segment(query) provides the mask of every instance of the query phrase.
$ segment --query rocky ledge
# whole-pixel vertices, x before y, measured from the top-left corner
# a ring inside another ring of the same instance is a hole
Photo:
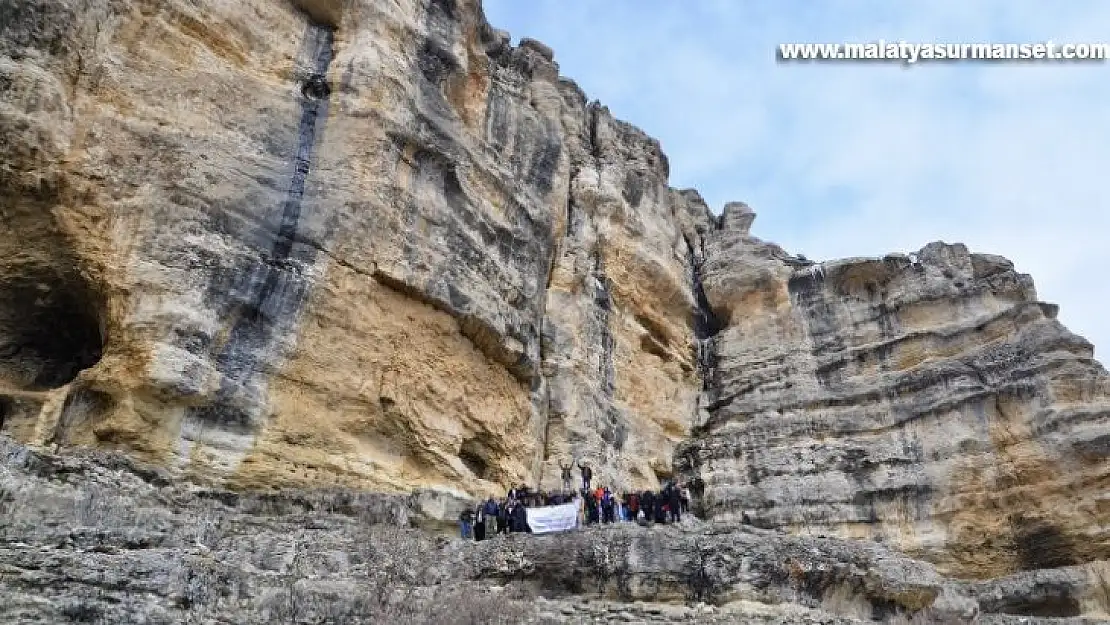
[[[477,543],[441,536],[420,527],[424,520],[413,499],[336,490],[241,494],[173,483],[160,469],[140,466],[120,455],[92,452],[63,456],[39,453],[0,435],[0,620],[7,623],[70,622],[121,623],[229,623],[420,622],[463,623],[711,622],[842,623],[876,620],[892,622],[1035,622],[1031,617],[1105,616],[1109,598],[1104,568],[1076,567],[974,583],[947,580],[930,564],[914,561],[874,543],[804,537],[728,523],[645,528],[623,524],[548,536],[511,535]]]

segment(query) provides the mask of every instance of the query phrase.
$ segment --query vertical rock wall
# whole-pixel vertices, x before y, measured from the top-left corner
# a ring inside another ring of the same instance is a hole
[[[605,482],[646,487],[671,470],[671,448],[689,429],[700,386],[690,352],[691,296],[687,253],[658,143],[614,118],[559,75],[550,50],[535,41],[511,47],[508,36],[489,27],[474,2],[297,1],[252,4],[54,0],[10,3],[5,10],[2,129],[13,149],[3,164],[6,261],[0,261],[2,283],[0,371],[6,427],[28,443],[119,447],[198,479],[257,487],[336,482],[370,488],[435,487],[485,493],[519,481],[556,486],[560,461],[589,460]]]

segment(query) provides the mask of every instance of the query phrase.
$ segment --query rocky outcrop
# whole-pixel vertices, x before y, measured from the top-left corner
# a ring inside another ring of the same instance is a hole
[[[342,490],[245,494],[172,482],[164,470],[137,465],[122,456],[96,452],[62,456],[37,453],[0,435],[0,619],[5,622],[204,623],[323,622],[563,623],[608,622],[688,622],[849,623],[873,620],[966,623],[985,616],[988,622],[1031,622],[1020,615],[1059,617],[1104,614],[1109,605],[1096,569],[1077,569],[975,585],[944,579],[932,566],[899,556],[876,544],[799,537],[737,525],[643,528],[629,524],[551,536],[510,535],[478,543],[434,537],[412,527],[419,515],[408,499]]]
[[[953,575],[984,577],[1108,558],[1110,548],[1104,487],[1110,477],[1106,446],[1110,388],[1106,372],[1092,357],[1092,346],[1056,321],[1056,307],[1037,300],[1032,280],[1000,257],[970,253],[963,245],[930,244],[915,254],[814,264],[787,256],[781,249],[749,236],[750,215],[725,212],[723,229],[710,238],[703,280],[709,306],[725,328],[711,340],[715,358],[706,417],[681,452],[682,473],[698,482],[704,514],[717,519],[747,519],[755,525],[880,541],[934,562]]]
[[[752,237],[753,209],[733,202],[716,218],[696,192],[668,187],[668,162],[657,141],[612,115],[560,74],[552,49],[528,38],[517,44],[485,22],[478,0],[280,0],[250,4],[197,0],[10,0],[0,7],[0,298],[0,429],[39,450],[114,449],[166,471],[167,479],[245,491],[339,487],[396,493],[420,492],[420,505],[449,517],[451,501],[523,483],[558,487],[558,465],[580,459],[593,463],[597,481],[622,489],[652,487],[675,472],[692,484],[706,519],[880,541],[934,563],[946,574],[980,578],[1083,565],[1110,557],[1106,495],[1110,382],[1086,341],[1068,332],[1007,260],[937,243],[913,255],[814,264]]]

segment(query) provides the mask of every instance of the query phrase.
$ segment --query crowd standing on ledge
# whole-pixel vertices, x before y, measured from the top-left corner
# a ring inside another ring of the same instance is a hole
[[[572,465],[561,465],[563,490],[555,493],[535,492],[524,486],[513,487],[499,502],[492,497],[464,510],[459,517],[461,538],[481,541],[503,533],[530,533],[526,510],[531,507],[553,506],[571,503],[577,504],[577,526],[623,522],[634,522],[644,525],[680,522],[682,514],[688,513],[690,498],[689,490],[674,482],[667,482],[660,491],[646,490],[642,492],[614,493],[607,487],[591,488],[592,472],[589,466],[579,463],[582,480],[581,489],[575,492],[572,487]]]

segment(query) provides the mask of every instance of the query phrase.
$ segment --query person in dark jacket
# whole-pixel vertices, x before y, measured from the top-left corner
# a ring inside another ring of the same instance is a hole
[[[484,509],[482,505],[478,504],[475,509],[473,532],[475,541],[483,541],[486,537],[486,530]]]
[[[508,532],[510,528],[509,523],[509,508],[511,504],[510,502],[506,501],[499,506],[497,520],[497,534],[504,534]]]
[[[518,504],[513,509],[510,515],[510,521],[513,532],[525,533],[530,531],[527,525],[526,507]]]
[[[482,505],[485,521],[485,534],[487,538],[492,538],[498,531],[497,523],[499,511],[499,506],[492,496]]]
[[[586,495],[587,524],[597,524],[599,521],[599,503],[594,493],[588,491]]]
[[[592,469],[588,463],[583,466],[581,459],[577,462],[581,473],[583,488],[588,491],[591,491]]]
[[[614,510],[612,497],[606,488],[601,500],[601,510],[602,522],[608,524],[614,522]]]
[[[468,507],[460,513],[459,519],[461,539],[470,539],[472,536],[472,532],[473,510]]]
[[[655,518],[654,513],[654,492],[647,490],[641,494],[639,502],[640,508],[644,513],[646,522],[650,524],[654,522]]]
[[[676,523],[681,522],[681,511],[682,507],[681,500],[681,492],[679,488],[673,484],[669,485],[668,498],[668,505],[672,521]]]

